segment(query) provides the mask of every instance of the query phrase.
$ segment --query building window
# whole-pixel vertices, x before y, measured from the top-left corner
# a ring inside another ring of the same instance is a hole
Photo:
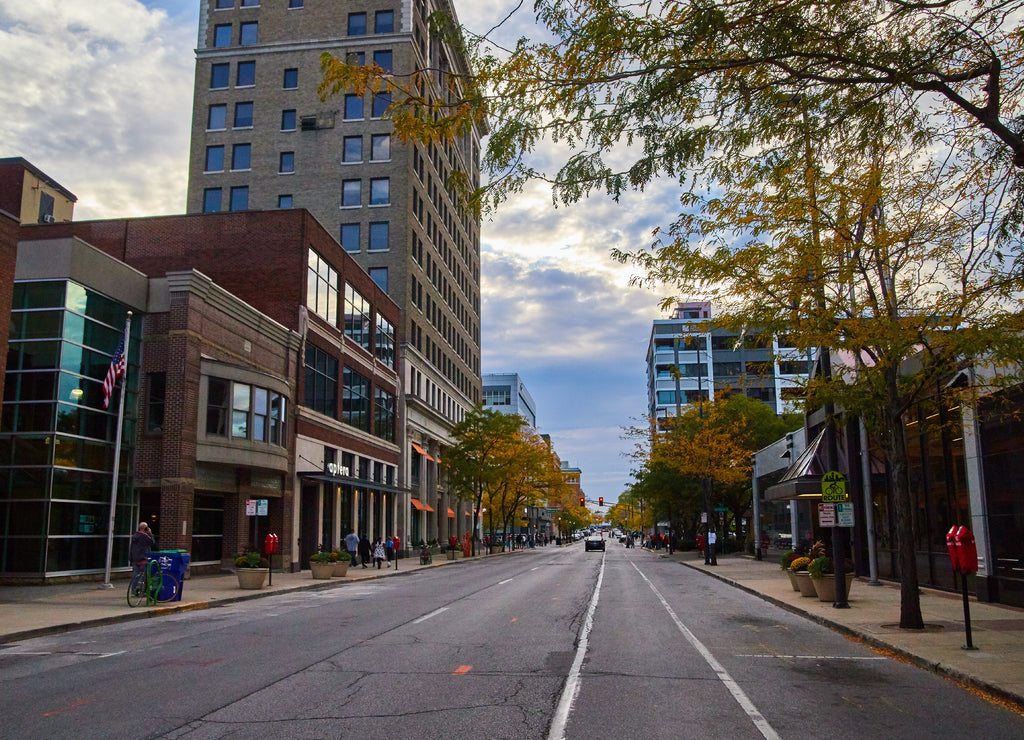
[[[227,88],[229,84],[229,79],[230,65],[226,63],[211,64],[210,89],[220,89]]]
[[[232,28],[232,24],[223,24],[214,26],[214,36],[213,43],[214,47],[225,47],[231,45]]]
[[[389,93],[377,93],[373,95],[372,112],[372,117],[377,118],[383,117],[391,103],[391,97]]]
[[[296,131],[297,125],[296,109],[286,109],[282,110],[281,121],[281,131],[285,132],[288,131]]]
[[[390,146],[391,138],[390,134],[375,134],[371,136],[371,153],[370,155],[371,161],[386,161],[390,160]]]
[[[385,205],[389,204],[389,178],[375,178],[370,180],[370,205]]]
[[[394,442],[395,436],[395,396],[381,389],[375,389],[375,413],[373,434],[386,441]]]
[[[215,8],[219,10],[220,9],[234,9],[234,0],[216,0],[216,4]]]
[[[364,12],[348,14],[348,35],[353,36],[367,34],[367,14]]]
[[[283,89],[297,89],[298,85],[298,68],[290,68],[284,70],[283,77]]]
[[[370,319],[371,311],[370,303],[350,284],[346,282],[345,291],[345,319],[344,334],[369,352],[371,340],[372,326]]]
[[[286,397],[279,393],[270,391],[270,431],[268,442],[275,445],[283,447],[287,447],[287,439],[285,435],[286,425],[286,421],[285,412],[287,401]]]
[[[230,211],[242,211],[248,209],[248,204],[249,188],[246,186],[241,186],[237,187],[232,187],[230,191]]]
[[[278,196],[278,209],[289,209],[293,207],[293,198],[292,194],[282,194]]]
[[[210,105],[208,112],[207,130],[224,130],[226,127],[226,110],[227,106],[224,104],[217,104],[215,105]]]
[[[210,376],[207,383],[207,408],[206,435],[271,443],[278,446],[286,446],[285,423],[286,398],[280,394],[261,387]]]
[[[370,431],[370,384],[368,379],[356,372],[346,367],[343,374],[342,409],[341,420],[353,427],[368,432]]]
[[[224,159],[224,147],[220,145],[206,147],[206,152],[204,170],[206,172],[219,172],[223,171]]]
[[[258,22],[244,22],[240,24],[240,30],[239,45],[251,45],[257,43],[258,29]]]
[[[289,0],[288,9],[299,9],[303,8],[303,0]]]
[[[363,99],[361,95],[353,94],[345,94],[345,102],[344,115],[346,120],[361,120],[363,117]]]
[[[236,382],[232,384],[231,435],[234,438],[248,439],[250,435],[250,416],[252,397],[252,389],[249,385]]]
[[[336,357],[331,356],[311,343],[306,346],[305,360],[304,404],[307,408],[333,418],[337,418],[338,361]]]
[[[354,66],[365,66],[365,51],[350,51],[346,53],[345,60],[347,65]]]
[[[208,381],[206,434],[216,436],[227,436],[227,422],[229,407],[229,399],[230,381],[211,377]]]
[[[338,311],[339,281],[337,272],[316,250],[310,249],[308,255],[307,288],[307,307],[334,327],[338,322],[337,309]]]
[[[343,156],[342,161],[346,163],[362,162],[362,142],[363,140],[361,136],[346,136],[343,140]]]
[[[347,180],[343,181],[342,196],[342,207],[356,207],[361,205],[361,180]]]
[[[281,152],[280,154],[279,173],[283,174],[294,173],[295,169],[294,162],[294,152]]]
[[[386,73],[391,73],[392,69],[392,52],[389,48],[388,50],[379,50],[374,52],[374,63],[382,69]]]
[[[235,108],[234,122],[233,124],[234,128],[250,128],[253,124],[253,102],[249,101],[236,103]]]
[[[238,62],[236,77],[236,87],[249,87],[255,85],[255,61]]]
[[[221,212],[222,192],[222,188],[208,188],[204,190],[203,213]]]
[[[148,375],[147,390],[147,399],[146,428],[148,433],[159,433],[163,431],[166,391],[166,372],[155,372]]]
[[[351,252],[357,252],[361,250],[360,239],[360,224],[356,223],[341,224],[340,241],[344,250]]]
[[[374,267],[369,269],[369,276],[374,282],[383,292],[387,293],[388,289],[388,268],[384,267]]]
[[[394,12],[389,10],[375,12],[375,32],[378,34],[394,32]]]
[[[377,326],[375,344],[375,357],[389,367],[394,368],[396,356],[395,353],[395,334],[393,325],[378,313],[377,318]],[[386,268],[380,268],[385,270],[385,284],[386,282]],[[384,291],[386,292],[386,286],[381,286]]]
[[[241,7],[258,7],[260,4],[260,0],[241,0]]]
[[[379,250],[385,250],[389,248],[389,222],[374,222],[369,224],[369,240],[368,249],[372,251]]]
[[[244,143],[233,145],[231,169],[234,171],[247,170],[251,169],[251,144]]]

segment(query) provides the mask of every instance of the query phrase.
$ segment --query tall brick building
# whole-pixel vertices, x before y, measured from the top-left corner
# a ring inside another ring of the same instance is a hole
[[[471,183],[479,183],[480,129],[454,143],[426,145],[399,142],[386,115],[388,96],[343,94],[323,102],[317,97],[321,53],[326,52],[360,63],[375,63],[399,77],[420,68],[433,70],[427,95],[442,96],[451,72],[466,73],[466,60],[454,49],[428,33],[427,17],[438,10],[455,16],[450,0],[411,0],[405,4],[327,2],[308,0],[204,0],[200,14],[187,203],[188,213],[306,208],[398,305],[402,311],[401,390],[407,411],[400,434],[404,445],[400,480],[425,518],[414,520],[413,539],[442,539],[466,531],[467,513],[445,494],[436,461],[449,439],[450,429],[480,397],[480,238],[478,217],[461,207],[446,185],[452,172],[464,172]]]

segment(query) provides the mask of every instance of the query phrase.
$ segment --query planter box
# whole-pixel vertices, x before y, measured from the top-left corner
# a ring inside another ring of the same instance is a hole
[[[455,560],[459,551],[458,550],[448,549],[446,552],[446,560]]]
[[[267,577],[268,572],[268,568],[236,568],[235,572],[238,578],[239,587],[242,589],[257,590],[263,587]]]
[[[826,577],[820,578],[810,578],[814,586],[818,599],[823,602],[835,602],[835,587],[834,576],[830,574]],[[855,576],[855,573],[846,573],[846,593],[848,599],[850,592],[850,588]]]
[[[809,573],[805,571],[799,571],[794,574],[797,580],[801,596],[806,597],[816,597],[817,593],[811,580]]]
[[[329,580],[333,574],[334,564],[329,562],[325,563],[315,562],[316,561],[310,563],[312,578],[318,580]]]
[[[788,576],[793,590],[799,593],[800,588],[794,572],[790,569],[786,569],[786,573]]]
[[[332,564],[332,577],[346,577],[350,563],[350,561],[337,561]]]

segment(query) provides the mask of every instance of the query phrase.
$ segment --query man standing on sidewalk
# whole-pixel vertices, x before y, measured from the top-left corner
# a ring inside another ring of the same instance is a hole
[[[359,538],[352,529],[344,539],[345,546],[351,558],[350,567],[356,567],[358,554]]]
[[[129,555],[133,569],[133,573],[143,572],[144,566],[146,565],[150,551],[155,541],[147,522],[139,522],[136,533],[131,536],[129,551]]]

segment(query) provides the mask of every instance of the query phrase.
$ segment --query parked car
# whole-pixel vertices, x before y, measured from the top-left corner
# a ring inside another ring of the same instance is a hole
[[[605,551],[605,541],[600,535],[591,535],[585,539],[585,551],[598,550]]]

